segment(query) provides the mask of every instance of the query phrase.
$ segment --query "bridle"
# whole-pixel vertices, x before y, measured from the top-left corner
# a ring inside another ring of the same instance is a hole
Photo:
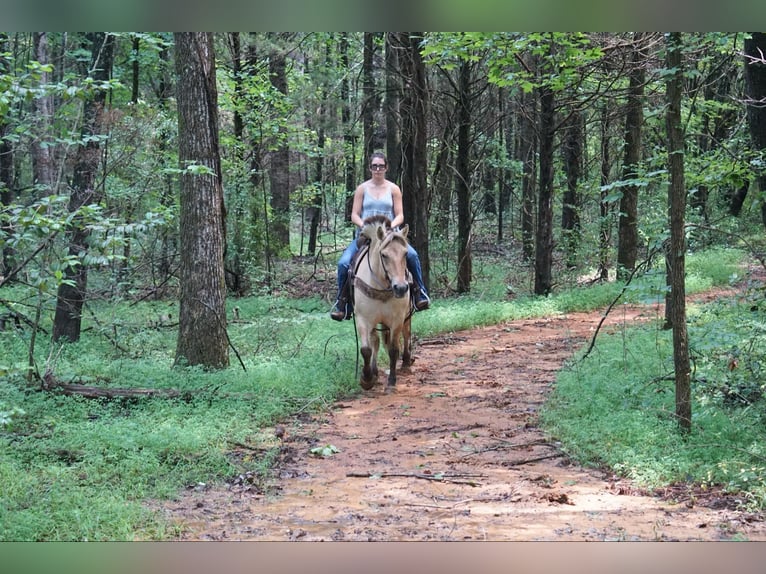
[[[367,296],[373,299],[384,301],[391,299],[394,295],[393,284],[382,254],[383,248],[393,241],[398,239],[404,241],[401,237],[390,231],[376,249],[380,264],[384,274],[382,282],[379,277],[372,268],[370,247],[367,248],[367,252],[361,256],[366,257],[368,268],[372,277],[385,288],[377,288],[368,284],[356,274],[355,277],[355,284],[358,282],[357,288]]]

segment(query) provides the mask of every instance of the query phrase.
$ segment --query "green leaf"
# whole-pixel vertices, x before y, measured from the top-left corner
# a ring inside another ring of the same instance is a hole
[[[312,448],[310,451],[311,455],[316,457],[323,458],[331,457],[335,454],[340,452],[338,448],[333,445],[329,444],[328,445],[317,447]]]

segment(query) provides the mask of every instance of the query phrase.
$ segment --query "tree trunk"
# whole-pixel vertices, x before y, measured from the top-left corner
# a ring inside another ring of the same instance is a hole
[[[329,96],[327,82],[323,79],[321,85],[319,111],[317,121],[317,146],[318,152],[315,161],[315,172],[314,176],[315,186],[308,211],[309,221],[309,238],[307,252],[312,256],[316,253],[324,193],[325,184],[324,179],[325,144],[326,140],[325,130],[327,109],[326,103]],[[326,40],[324,57],[325,65],[329,67],[331,58],[330,42]]]
[[[428,93],[425,66],[420,51],[422,33],[404,33],[406,50],[402,54],[400,61],[404,83],[408,88],[401,103],[402,123],[402,147],[403,163],[402,184],[404,216],[410,227],[408,238],[419,254],[422,268],[423,279],[427,289],[430,282],[430,267],[428,217],[431,202],[427,185],[427,145]]]
[[[244,262],[246,254],[245,228],[248,209],[248,195],[243,178],[235,176],[234,185],[229,187],[227,201],[232,217],[228,218],[230,227],[229,232],[231,239],[225,260],[225,275],[227,289],[238,296],[245,296],[250,288]],[[236,166],[247,166],[245,152],[247,145],[245,134],[245,124],[242,112],[246,105],[246,89],[244,83],[244,56],[240,33],[227,33],[233,85],[232,97],[234,110],[232,120],[234,141],[233,150]]]
[[[580,110],[573,110],[568,119],[565,128],[563,151],[564,155],[564,167],[567,184],[563,195],[562,226],[565,254],[567,267],[574,268],[577,263],[577,252],[580,241],[580,202],[579,185],[582,174],[584,142],[584,121]]]
[[[53,115],[53,96],[45,94],[34,100],[35,113],[34,122],[35,137],[32,146],[31,155],[34,181],[36,185],[41,187],[42,195],[49,195],[57,191],[54,185],[55,179],[55,168],[51,148],[48,144],[51,138],[51,123]],[[36,60],[42,65],[50,64],[47,33],[34,33],[33,40]],[[50,72],[42,71],[40,79],[41,84],[48,85],[51,81]]]
[[[139,84],[140,86],[139,75],[140,70],[139,63],[139,58],[140,38],[138,35],[134,35],[132,42],[132,80],[131,101],[133,104],[137,104],[139,100]]]
[[[535,127],[537,120],[537,102],[534,94],[522,92],[518,108],[519,118],[519,144],[518,148],[519,154],[517,159],[521,162],[523,171],[522,184],[521,219],[523,257],[526,261],[530,261],[534,258],[535,246],[535,210],[534,203],[537,178],[537,162],[536,157],[537,139],[537,131]]]
[[[229,365],[226,323],[224,266],[225,215],[218,133],[216,73],[212,33],[175,33],[176,49],[179,160],[182,171],[180,194],[180,246],[181,252],[179,329],[175,361],[177,365],[198,365],[214,368],[223,368]],[[190,165],[205,166],[211,173],[194,173],[186,169]]]
[[[400,49],[395,33],[387,32],[385,36],[385,78],[386,88],[384,101],[386,124],[386,152],[388,163],[387,178],[392,181],[400,182],[401,167],[401,135],[400,131],[401,121],[400,111],[401,87],[399,76],[399,58],[398,53]]]
[[[752,141],[755,148],[760,151],[766,151],[766,60],[766,33],[760,32],[750,33],[750,38],[746,39],[744,44],[745,54],[745,77],[748,125]],[[762,167],[756,174],[756,179],[760,193],[766,192],[766,171]],[[766,202],[761,202],[762,219],[766,227]]]
[[[625,141],[625,152],[622,177],[624,181],[637,179],[638,175],[638,169],[641,156],[641,140],[643,117],[642,111],[645,77],[641,53],[636,49],[631,56],[631,68],[629,72],[629,89],[626,110]],[[620,213],[618,227],[618,253],[617,257],[618,271],[618,277],[624,280],[635,267],[638,249],[637,205],[638,195],[638,185],[623,185],[623,193],[620,203]],[[636,33],[636,41],[640,41],[641,33]]]
[[[458,94],[458,140],[456,164],[455,185],[457,201],[458,227],[457,293],[470,293],[472,274],[471,233],[472,224],[471,207],[471,191],[469,186],[470,172],[469,160],[470,148],[471,111],[471,96],[470,91],[471,67],[469,62],[463,61],[459,67]]]
[[[554,138],[555,124],[554,94],[551,86],[543,85],[540,89],[540,141],[539,145],[540,153],[540,175],[538,197],[538,205],[537,228],[535,250],[535,273],[534,294],[539,295],[549,295],[552,290],[553,232],[553,198],[554,194],[553,185]]]
[[[59,284],[52,336],[54,342],[65,341],[76,342],[80,339],[82,312],[87,290],[88,266],[82,260],[82,255],[88,251],[87,240],[90,234],[79,216],[75,216],[67,235],[69,244],[68,253],[71,257],[80,259],[80,265],[66,267],[64,274],[66,282]],[[103,190],[96,180],[102,152],[100,143],[96,137],[102,133],[107,92],[98,88],[92,98],[85,101],[83,105],[83,115],[84,121],[81,136],[85,143],[79,146],[76,154],[69,205],[69,213],[75,213],[86,204],[97,204],[102,200]],[[88,33],[86,37],[90,45],[91,54],[90,71],[95,82],[107,81],[110,77],[113,59],[113,36],[103,33]]]
[[[453,157],[454,139],[453,133],[454,129],[453,122],[456,115],[450,107],[448,112],[443,115],[444,126],[441,138],[439,140],[439,147],[431,177],[432,188],[436,196],[437,207],[434,212],[432,229],[444,240],[448,240],[449,232],[450,216],[453,204],[452,182],[454,177],[450,163]],[[449,106],[449,102],[444,105]]]
[[[598,272],[600,280],[607,282],[610,265],[609,257],[612,231],[610,216],[611,204],[607,201],[608,191],[603,189],[610,182],[611,165],[610,108],[610,103],[608,99],[604,104],[601,117],[601,140],[600,144],[601,156],[601,171],[600,184],[602,189],[600,193],[599,216],[599,267]]]
[[[375,149],[373,131],[374,127],[373,122],[376,107],[375,86],[373,74],[374,42],[374,34],[366,31],[363,35],[363,67],[362,71],[363,79],[363,96],[362,115],[364,156],[363,160],[365,166],[369,163],[371,155]]]
[[[14,199],[13,184],[14,174],[13,148],[6,137],[12,128],[6,121],[4,117],[0,116],[0,209],[10,205]],[[4,241],[2,245],[2,261],[0,261],[0,275],[6,276],[13,268],[13,251],[10,241]],[[0,52],[8,52],[8,37],[6,33],[0,33]],[[7,74],[9,70],[8,61],[4,58],[0,58],[0,74]],[[9,237],[14,233],[10,225],[3,225],[0,229]]]
[[[285,250],[289,250],[290,244],[289,224],[290,220],[290,154],[287,139],[287,129],[285,125],[280,125],[279,132],[280,141],[276,150],[271,154],[269,172],[269,176],[271,196],[272,220],[269,227],[270,247],[269,251],[270,255],[281,253]],[[288,92],[286,66],[286,58],[281,46],[273,48],[269,56],[269,75],[272,86],[285,97]]]
[[[351,99],[348,78],[351,73],[348,52],[348,33],[344,32],[340,36],[339,48],[342,68],[344,72],[341,83],[341,95],[342,105],[341,120],[344,133],[345,184],[347,194],[345,204],[344,222],[350,221],[353,204],[353,197],[356,186],[355,153],[355,140],[351,118]]]
[[[155,280],[155,285],[158,286],[157,298],[163,297],[169,280],[173,273],[173,269],[177,252],[177,232],[176,228],[163,227],[160,232],[161,253],[158,265],[158,276]],[[164,48],[158,53],[161,62],[160,81],[157,95],[159,104],[166,113],[170,113],[169,109],[173,90],[172,73],[172,66],[168,49]],[[160,193],[160,203],[165,209],[172,210],[175,203],[175,185],[173,176],[169,173],[162,178],[162,185]],[[160,129],[159,146],[161,168],[170,167],[170,147],[168,143],[171,138],[170,130],[163,125]]]
[[[667,104],[666,120],[667,128],[670,183],[669,188],[670,226],[671,236],[667,259],[670,273],[670,317],[672,322],[675,375],[675,396],[676,414],[681,430],[688,433],[691,429],[691,406],[690,363],[686,320],[685,293],[685,222],[686,192],[684,178],[684,136],[681,123],[681,101],[683,82],[681,33],[671,33],[668,38],[667,69],[675,71],[667,80]]]

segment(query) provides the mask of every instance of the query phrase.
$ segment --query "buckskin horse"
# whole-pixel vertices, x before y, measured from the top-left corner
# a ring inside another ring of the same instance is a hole
[[[389,356],[389,372],[387,390],[395,389],[397,364],[401,347],[402,368],[407,369],[411,364],[411,320],[412,308],[410,290],[410,278],[406,262],[408,225],[403,226],[399,231],[393,230],[387,217],[378,215],[365,220],[359,239],[369,239],[369,245],[360,249],[358,258],[353,266],[353,301],[357,333],[360,340],[360,353],[364,362],[360,382],[362,389],[369,390],[377,383],[378,373],[377,360],[380,343],[379,327]]]

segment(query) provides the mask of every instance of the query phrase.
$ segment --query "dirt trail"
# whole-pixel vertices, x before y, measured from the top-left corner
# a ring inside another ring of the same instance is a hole
[[[571,314],[550,319],[517,321],[421,342],[415,352],[415,363],[409,373],[401,373],[395,393],[384,393],[385,379],[362,397],[341,403],[319,417],[295,422],[276,432],[282,447],[274,483],[264,492],[243,477],[227,488],[189,491],[181,500],[164,505],[167,513],[182,526],[182,540],[267,540],[444,541],[467,540],[520,541],[675,540],[766,540],[764,518],[737,512],[724,497],[706,495],[696,499],[677,491],[674,501],[640,493],[628,481],[572,464],[537,428],[537,414],[562,363],[591,338],[602,314]],[[632,309],[612,314],[606,325],[641,319],[640,314],[654,311]],[[338,451],[324,458],[311,453],[312,449],[331,446]]]

